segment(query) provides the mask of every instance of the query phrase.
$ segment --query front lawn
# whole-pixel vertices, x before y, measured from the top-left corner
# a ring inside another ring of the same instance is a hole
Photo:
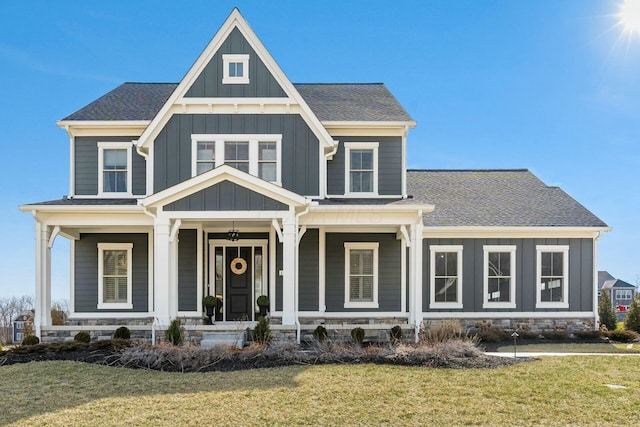
[[[369,364],[304,366],[239,371],[182,374],[117,368],[76,362],[38,362],[0,367],[0,424],[63,426],[129,425],[133,426],[284,425],[565,425],[629,425],[639,422],[634,417],[640,404],[640,373],[636,357],[603,357],[545,358],[538,362],[519,364],[508,368],[455,370]],[[604,384],[623,385],[627,389],[611,389]]]
[[[517,352],[524,352],[538,353],[542,352],[555,353],[600,353],[629,354],[636,354],[640,353],[640,344],[636,343],[632,344],[608,343],[529,343],[525,344],[518,344],[517,348]],[[513,344],[504,343],[497,346],[494,351],[512,353],[514,349]]]

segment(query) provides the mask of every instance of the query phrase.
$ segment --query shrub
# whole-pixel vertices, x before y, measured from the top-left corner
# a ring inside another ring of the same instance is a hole
[[[91,342],[91,338],[89,333],[85,331],[79,331],[74,337],[74,341],[78,342],[89,343]]]
[[[518,333],[518,339],[523,339],[530,340],[538,338],[538,334],[534,332],[527,330],[518,330],[514,331]],[[512,338],[510,333],[508,337]]]
[[[207,307],[216,307],[217,303],[217,298],[214,296],[208,295],[210,296],[205,296],[203,299],[203,306]]]
[[[468,336],[463,332],[459,321],[451,319],[452,320],[444,320],[433,327],[430,324],[422,327],[419,334],[420,341],[426,343],[431,344],[445,342],[454,339],[464,339]]]
[[[351,336],[353,341],[358,344],[362,344],[364,340],[365,335],[365,331],[361,327],[357,327],[351,330]]]
[[[131,333],[130,335],[130,330],[126,327],[125,326],[121,326],[115,330],[113,337],[115,339],[130,339]]]
[[[617,320],[616,314],[612,306],[610,298],[607,291],[603,291],[599,299],[598,306],[598,312],[600,324],[606,326],[607,330],[616,330]]]
[[[625,329],[633,331],[640,333],[640,297],[636,296],[632,301],[624,321],[624,325]]]
[[[566,330],[555,330],[551,331],[546,331],[542,332],[542,335],[544,339],[555,341],[564,341],[568,339],[569,335]]]
[[[257,299],[257,305],[261,307],[269,307],[270,303],[270,302],[269,298],[265,295],[260,295]]]
[[[320,342],[324,342],[328,337],[328,333],[325,327],[321,325],[320,325],[315,328],[315,329],[313,333],[313,336],[316,341]]]
[[[23,339],[22,344],[22,345],[27,346],[29,346],[39,344],[40,341],[38,337],[34,335],[28,335]]]
[[[183,341],[183,333],[181,324],[180,319],[176,318],[170,324],[168,328],[165,332],[165,340],[175,346],[180,346]]]
[[[618,331],[617,329],[613,331],[609,331],[605,334],[610,340],[618,342],[625,343],[633,341],[640,338],[640,336],[637,332],[629,330]]]
[[[264,317],[260,316],[258,322],[255,327],[253,331],[253,339],[256,343],[265,345],[269,344],[273,337],[270,328],[268,320]]]
[[[390,329],[390,340],[393,345],[398,344],[402,342],[403,337],[403,333],[402,329],[398,324]]]
[[[598,330],[584,330],[582,331],[578,331],[574,332],[574,334],[578,339],[585,340],[596,340],[601,338],[605,335],[602,331]]]

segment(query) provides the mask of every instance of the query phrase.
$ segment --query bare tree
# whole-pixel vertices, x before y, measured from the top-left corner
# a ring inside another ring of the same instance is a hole
[[[4,343],[8,343],[12,342],[13,335],[12,324],[14,318],[23,311],[32,310],[34,305],[34,297],[26,295],[25,296],[19,297],[4,298],[0,299],[0,340]]]

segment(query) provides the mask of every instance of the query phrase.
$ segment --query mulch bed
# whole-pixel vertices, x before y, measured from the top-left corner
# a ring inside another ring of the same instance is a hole
[[[181,353],[179,348],[164,347],[157,350],[135,347],[129,340],[105,340],[88,343],[68,342],[20,346],[0,353],[0,366],[40,361],[65,360],[136,369],[143,369],[174,372],[193,372],[230,371],[299,365],[338,364],[356,364],[367,363],[406,366],[419,366],[437,368],[464,369],[472,368],[491,369],[511,366],[515,364],[537,360],[532,358],[516,358],[489,356],[479,352],[467,356],[423,353],[355,352],[339,353],[298,349],[283,351],[276,349],[250,347],[242,351],[227,350],[210,353],[205,350],[192,347]],[[138,352],[141,356],[131,356],[131,352]]]

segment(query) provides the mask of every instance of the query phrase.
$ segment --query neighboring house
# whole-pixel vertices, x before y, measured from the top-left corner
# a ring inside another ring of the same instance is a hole
[[[292,84],[236,8],[179,83],[125,83],[57,123],[70,138],[70,186],[68,198],[20,206],[23,211],[32,213],[36,222],[36,332],[48,340],[79,330],[104,330],[123,324],[148,337],[177,317],[183,318],[186,332],[194,337],[209,329],[242,330],[238,321],[255,321],[257,296],[269,295],[271,323],[278,334],[295,337],[324,323],[328,329],[349,329],[358,324],[385,330],[396,324],[417,332],[423,324],[454,318],[469,326],[484,320],[506,328],[594,328],[597,320],[596,275],[597,239],[609,227],[563,191],[546,185],[527,170],[406,170],[407,132],[417,124],[383,84]],[[70,326],[50,325],[50,249],[58,235],[71,241],[71,285]],[[212,293],[223,299],[222,320],[212,326],[202,325],[202,297]]]
[[[21,343],[24,337],[24,330],[25,324],[29,319],[34,317],[34,311],[30,310],[26,310],[18,314],[13,320],[13,343]]]
[[[631,303],[632,299],[636,296],[638,291],[636,286],[628,283],[619,279],[616,279],[607,272],[598,271],[599,279],[603,281],[598,283],[599,291],[599,295],[603,292],[607,292],[610,298],[612,306],[616,312],[618,321],[623,321]]]

